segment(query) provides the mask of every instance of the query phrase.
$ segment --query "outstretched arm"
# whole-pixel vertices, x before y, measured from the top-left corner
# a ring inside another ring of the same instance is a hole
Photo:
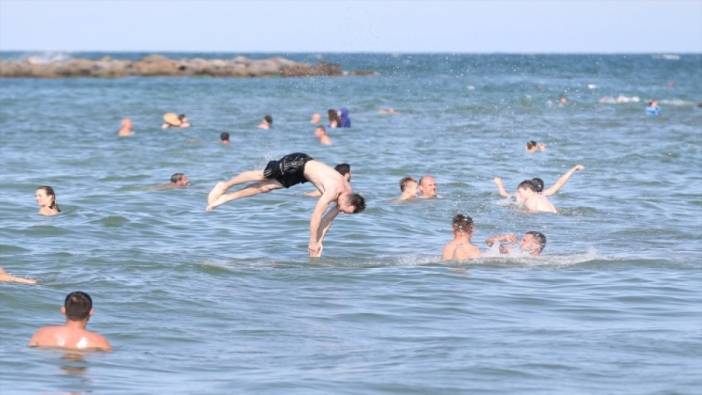
[[[489,238],[485,241],[486,244],[491,247],[496,243],[501,243],[499,244],[506,243],[512,243],[516,242],[516,235],[512,233],[508,234],[498,235],[496,235]]]
[[[333,197],[333,193],[325,193],[320,198],[314,208],[310,221],[310,238],[308,246],[309,257],[317,257],[321,256],[322,244],[321,242],[324,234],[322,224],[323,215],[327,208],[331,202]]]
[[[502,178],[500,177],[494,177],[493,180],[497,186],[498,192],[502,197],[506,198],[510,196],[510,194],[505,190]]]
[[[320,243],[322,243],[334,220],[340,212],[337,207],[333,207],[326,212],[322,218],[320,225],[318,239]]]
[[[2,267],[0,267],[0,282],[12,282],[22,284],[36,284],[36,280],[24,278],[16,277],[4,271]]]
[[[551,196],[557,193],[567,182],[576,171],[584,170],[584,166],[577,164],[557,180],[557,181],[554,185],[543,191],[543,195],[547,196]]]

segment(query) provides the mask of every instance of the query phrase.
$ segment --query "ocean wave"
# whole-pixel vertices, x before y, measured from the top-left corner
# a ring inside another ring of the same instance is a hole
[[[642,100],[637,96],[630,96],[620,95],[616,97],[606,96],[601,97],[598,101],[602,104],[619,104],[638,103]]]

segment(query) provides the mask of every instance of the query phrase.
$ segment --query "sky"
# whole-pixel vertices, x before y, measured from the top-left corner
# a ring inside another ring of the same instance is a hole
[[[333,1],[119,0],[0,0],[0,51],[55,51],[314,52],[367,52],[568,53],[702,52],[702,0],[659,0],[517,1]]]

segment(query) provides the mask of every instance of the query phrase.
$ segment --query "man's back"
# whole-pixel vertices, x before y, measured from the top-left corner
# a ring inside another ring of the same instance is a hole
[[[480,252],[478,248],[468,242],[461,240],[453,240],[444,247],[442,260],[464,260],[477,258],[480,256]]]
[[[557,213],[557,210],[553,204],[549,201],[547,197],[539,194],[535,194],[524,202],[524,207],[526,207],[528,211],[533,212],[542,212]]]
[[[339,195],[343,192],[350,192],[351,188],[350,185],[342,175],[333,168],[317,160],[312,160],[306,163],[304,173],[305,177],[317,187],[323,194],[329,192]]]
[[[48,326],[39,329],[30,340],[29,346],[34,347],[40,347],[61,348],[81,350],[94,350],[111,351],[111,347],[108,341],[102,335],[82,329],[65,326]]]

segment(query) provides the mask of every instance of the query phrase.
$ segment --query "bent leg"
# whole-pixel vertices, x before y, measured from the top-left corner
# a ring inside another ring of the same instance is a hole
[[[218,206],[230,201],[253,196],[258,194],[270,192],[275,189],[283,188],[282,184],[275,180],[264,180],[249,185],[244,188],[232,193],[225,194],[221,193],[212,199],[208,198],[208,202],[207,211],[211,211]],[[220,184],[219,182],[211,194],[215,191]]]
[[[213,188],[208,195],[208,205],[212,205],[212,203],[225,193],[228,189],[235,185],[248,182],[257,181],[261,181],[265,180],[263,173],[263,171],[256,170],[252,171],[247,171],[243,172],[227,181],[222,182],[218,182]]]

